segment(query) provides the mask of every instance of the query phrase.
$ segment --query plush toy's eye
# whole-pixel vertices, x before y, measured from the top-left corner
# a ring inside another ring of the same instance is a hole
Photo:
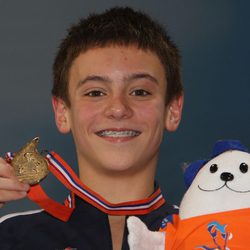
[[[210,171],[211,173],[215,173],[218,169],[218,168],[217,164],[212,164],[210,167]]]
[[[241,162],[239,169],[240,167],[240,171],[243,173],[246,173],[248,170],[248,165],[247,164],[243,162],[242,164]]]

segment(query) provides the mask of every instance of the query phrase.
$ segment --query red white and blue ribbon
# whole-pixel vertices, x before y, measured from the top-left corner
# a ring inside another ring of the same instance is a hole
[[[51,152],[46,155],[46,158],[49,164],[49,169],[52,174],[65,186],[73,193],[68,198],[65,203],[67,205],[62,210],[62,205],[50,199],[44,192],[39,184],[32,186],[29,192],[28,197],[37,203],[48,212],[54,216],[64,221],[68,220],[75,206],[74,201],[74,195],[78,196],[103,212],[110,215],[138,215],[147,214],[158,208],[166,202],[161,192],[160,188],[157,188],[153,194],[149,197],[145,199],[135,201],[125,202],[114,204],[109,202],[85,185],[74,172],[70,167],[59,155],[54,152]],[[60,208],[61,214],[57,213]],[[11,155],[7,155],[7,156],[11,158]]]

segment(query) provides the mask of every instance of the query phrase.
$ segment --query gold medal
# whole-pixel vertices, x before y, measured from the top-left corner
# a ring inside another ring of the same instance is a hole
[[[14,157],[11,163],[15,171],[15,173],[18,179],[22,182],[27,183],[31,185],[37,184],[38,183],[47,176],[49,172],[48,167],[48,163],[45,157],[44,157],[38,152],[37,147],[39,140],[38,136],[30,142],[25,145]]]

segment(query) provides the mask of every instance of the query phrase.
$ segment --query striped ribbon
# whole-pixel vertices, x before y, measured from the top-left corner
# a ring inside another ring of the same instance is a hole
[[[31,186],[28,196],[32,201],[36,202],[39,206],[43,208],[49,213],[55,217],[65,221],[69,219],[72,213],[75,206],[74,201],[74,195],[78,196],[103,212],[110,215],[138,215],[147,214],[158,208],[166,202],[161,192],[160,188],[157,188],[153,194],[149,197],[145,199],[134,201],[129,202],[125,202],[114,204],[109,202],[81,182],[79,178],[65,161],[56,153],[52,151],[45,156],[49,164],[49,169],[52,174],[65,186],[69,189],[72,193],[65,202],[66,206],[59,203],[49,198],[39,184]],[[7,153],[7,160],[9,161],[14,158],[11,153]]]
[[[164,204],[165,200],[159,187],[150,197],[145,199],[136,201],[113,204],[109,202],[81,182],[81,181],[78,177],[65,161],[57,154],[54,152],[50,152],[46,157],[48,161],[50,166],[50,170],[67,188],[80,197],[89,203],[105,213],[112,215],[132,215],[145,214],[149,213]]]

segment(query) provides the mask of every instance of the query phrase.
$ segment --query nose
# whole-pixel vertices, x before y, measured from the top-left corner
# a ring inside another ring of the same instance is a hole
[[[232,181],[234,179],[234,175],[228,172],[224,172],[220,175],[220,179],[224,181]]]
[[[105,109],[105,114],[108,118],[120,120],[121,119],[125,119],[131,117],[133,113],[132,109],[130,106],[129,100],[124,96],[120,95],[112,98],[111,97]]]

